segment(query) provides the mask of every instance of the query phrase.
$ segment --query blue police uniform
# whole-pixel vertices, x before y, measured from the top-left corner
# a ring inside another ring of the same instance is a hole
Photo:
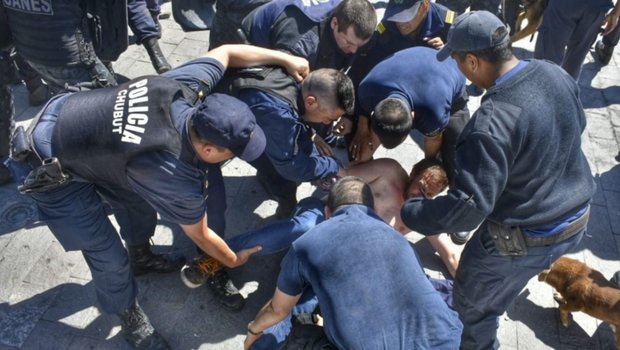
[[[221,172],[218,165],[209,165],[202,162],[195,153],[188,135],[188,120],[194,113],[197,93],[209,94],[213,86],[223,76],[224,68],[217,60],[201,57],[166,73],[166,77],[144,77],[133,80],[118,87],[58,96],[45,107],[32,133],[33,146],[40,158],[58,157],[62,165],[73,176],[71,181],[60,187],[41,192],[30,193],[38,205],[40,215],[66,250],[81,250],[91,270],[99,302],[103,310],[109,313],[118,313],[128,308],[135,298],[137,291],[128,260],[127,252],[107,216],[100,196],[112,202],[112,208],[121,228],[120,233],[129,246],[148,242],[156,225],[156,211],[165,220],[182,224],[194,224],[202,219],[206,211],[209,215],[209,227],[222,233],[223,227],[211,226],[224,223],[225,197]],[[13,162],[9,165],[17,172],[23,163]],[[211,208],[218,208],[220,213],[212,213]],[[97,140],[97,147],[92,147],[93,140]]]
[[[329,21],[332,12],[341,0],[332,0],[317,2],[305,2],[301,0],[274,0],[258,8],[247,16],[243,21],[242,26],[249,43],[267,48],[283,50],[308,59],[311,69],[326,68],[340,69],[349,65],[353,56],[344,54],[338,47],[333,36]]]
[[[151,38],[158,38],[162,35],[157,27],[150,10],[147,6],[146,0],[127,0],[128,23],[133,33],[136,35],[138,43],[142,43]]]
[[[428,38],[440,37],[446,43],[448,30],[455,17],[455,13],[444,6],[431,2],[429,5],[429,11],[426,17],[416,32],[414,36],[403,36],[398,30],[395,23],[384,18],[378,25],[373,39],[374,45],[366,52],[361,53],[356,59],[351,69],[348,74],[351,78],[356,86],[368,73],[375,66],[386,58],[395,53],[404,49],[417,46],[421,46],[432,47],[423,39]]]
[[[424,135],[431,137],[445,131],[442,146],[442,157],[450,175],[453,168],[452,160],[456,139],[469,116],[465,89],[466,79],[459,70],[455,61],[450,59],[440,63],[436,58],[437,50],[426,47],[415,47],[400,51],[376,65],[362,81],[359,86],[358,93],[358,100],[363,114],[369,116],[379,102],[389,97],[399,98],[408,103],[414,113],[412,128],[417,130]]]
[[[438,0],[437,3],[444,5],[453,10],[459,15],[465,12],[469,7],[471,11],[478,11],[482,10],[489,11],[499,17],[499,7],[502,1],[500,0]]]
[[[36,1],[29,6],[30,2],[7,1],[3,2],[7,15],[15,46],[19,54],[50,84],[63,88],[66,83],[73,85],[84,82],[98,81],[103,85],[115,85],[116,81],[114,76],[97,57],[93,45],[93,39],[86,16],[79,0]]]
[[[585,114],[579,100],[578,86],[573,79],[558,67],[548,62],[534,60],[522,62],[498,79],[483,98],[481,105],[460,135],[456,152],[457,176],[447,195],[438,197],[431,201],[413,197],[402,206],[401,215],[404,223],[413,230],[428,235],[444,232],[456,232],[478,228],[464,249],[455,281],[454,304],[464,325],[461,347],[469,349],[487,349],[496,348],[497,319],[508,307],[529,280],[562,255],[568,253],[578,245],[585,231],[587,220],[587,207],[595,188],[589,165],[581,149],[581,136],[586,124]]]
[[[449,308],[427,278],[415,252],[411,248],[404,237],[380,219],[373,210],[363,205],[353,204],[336,209],[330,219],[319,224],[295,241],[282,262],[277,285],[282,292],[292,296],[299,295],[310,287],[316,296],[324,319],[324,330],[329,340],[339,349],[457,349],[462,326],[455,312]]]
[[[244,43],[236,29],[240,29],[243,19],[251,12],[258,7],[270,1],[271,0],[216,0],[216,10],[211,28],[209,32],[209,50],[220,46],[224,44],[237,43]]]
[[[613,5],[612,0],[597,0],[589,1],[569,0],[565,1],[555,0],[549,0],[546,7],[542,22],[538,29],[538,34],[534,54],[535,58],[549,60],[561,66],[576,80],[578,80],[584,60],[598,34],[606,13]]]

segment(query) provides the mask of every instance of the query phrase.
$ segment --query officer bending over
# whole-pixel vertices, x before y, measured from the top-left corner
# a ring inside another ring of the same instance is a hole
[[[228,66],[238,67],[259,64],[282,64],[299,79],[308,72],[307,61],[279,52],[243,45],[226,45],[170,71],[164,76],[141,77],[115,87],[80,93],[59,95],[52,100],[31,124],[32,150],[14,150],[13,157],[23,159],[27,163],[11,162],[11,168],[16,172],[27,165],[34,168],[20,187],[21,192],[29,193],[38,205],[40,215],[66,250],[81,250],[90,268],[102,311],[119,315],[128,342],[134,347],[153,348],[167,348],[167,344],[153,329],[137,302],[137,285],[133,275],[146,272],[167,272],[179,268],[180,263],[167,261],[151,252],[148,242],[156,225],[156,211],[165,220],[178,223],[197,246],[229,267],[241,266],[258,247],[234,253],[209,226],[206,198],[221,206],[225,206],[224,190],[216,185],[222,183],[218,163],[236,156],[248,161],[256,159],[265,148],[265,138],[252,113],[244,103],[230,96],[210,93]],[[113,211],[121,228],[120,233],[130,252],[129,256],[104,210],[102,198],[112,203]]]

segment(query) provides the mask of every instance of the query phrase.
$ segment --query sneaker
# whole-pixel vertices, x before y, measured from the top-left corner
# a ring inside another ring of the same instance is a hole
[[[164,339],[154,329],[148,317],[136,301],[126,310],[118,315],[122,322],[122,329],[126,340],[134,349],[165,350],[170,349],[170,347]]]
[[[193,259],[191,263],[185,265],[181,270],[181,279],[186,286],[190,288],[196,288],[204,284],[209,278],[214,276],[216,272],[224,266],[219,261],[207,255],[203,255],[194,259]]]
[[[449,234],[451,239],[454,244],[459,245],[464,245],[468,240],[472,232],[468,231],[463,231],[465,232],[457,232],[451,233]]]
[[[612,57],[614,48],[613,46],[606,46],[600,39],[595,45],[595,49],[594,51],[595,53],[594,57],[599,60],[602,65],[607,65],[610,61]]]
[[[152,272],[163,273],[167,273],[177,271],[185,264],[185,258],[170,260],[160,254],[156,254],[151,251],[151,247],[149,243],[141,245],[133,246],[129,246],[128,250],[134,275],[137,276]]]
[[[215,275],[207,280],[207,284],[213,293],[217,301],[226,308],[232,311],[240,310],[245,305],[245,300],[231,280],[227,272],[223,270],[218,270]]]

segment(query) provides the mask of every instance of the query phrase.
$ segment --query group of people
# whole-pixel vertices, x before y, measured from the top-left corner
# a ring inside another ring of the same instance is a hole
[[[497,348],[497,321],[528,281],[560,256],[576,248],[585,233],[594,183],[580,143],[586,120],[574,74],[548,61],[521,60],[513,55],[509,28],[493,13],[485,11],[456,12],[428,0],[390,1],[381,22],[368,0],[272,0],[228,3],[213,23],[210,52],[177,67],[104,88],[54,96],[33,119],[29,128],[15,130],[12,154],[7,164],[21,192],[36,200],[40,216],[66,250],[81,250],[90,269],[101,310],[119,315],[127,342],[139,349],[169,349],[138,303],[136,274],[180,271],[184,283],[193,288],[206,283],[224,307],[236,311],[245,303],[224,268],[241,267],[253,255],[290,249],[283,260],[275,294],[248,325],[245,349],[295,348],[303,344],[319,344],[322,348],[479,349]],[[257,180],[278,203],[276,223],[224,240],[226,196],[220,163],[237,156],[257,169]],[[199,256],[187,264],[151,252],[150,242],[158,217],[178,224],[197,246]],[[403,234],[412,230],[427,236],[454,278],[453,283],[428,278]],[[415,130],[423,135],[424,158],[409,173],[394,159],[372,159],[377,147],[396,148]],[[292,327],[291,314],[319,310],[324,327]],[[478,110],[469,115],[466,80],[487,90]],[[297,199],[297,185],[309,181],[329,192],[326,198]],[[460,258],[444,233],[473,232]],[[333,147],[338,136],[346,141],[349,165],[335,159]],[[618,4],[607,17],[607,31],[614,29],[620,12]],[[118,234],[106,215],[105,203],[111,207],[120,227]]]

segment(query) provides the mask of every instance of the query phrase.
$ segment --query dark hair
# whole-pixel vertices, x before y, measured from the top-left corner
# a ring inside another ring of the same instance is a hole
[[[330,191],[327,200],[327,206],[332,212],[342,205],[357,204],[361,204],[374,209],[374,200],[372,192],[368,184],[365,183],[361,178],[353,176],[345,176],[336,182]]]
[[[509,41],[509,33],[507,27],[500,27],[493,33],[492,42],[501,42],[497,45],[486,49],[476,51],[466,52],[453,51],[453,54],[458,57],[459,61],[463,61],[468,53],[473,55],[490,63],[501,63],[509,61],[513,56],[511,39]]]
[[[355,99],[355,93],[353,84],[350,78],[341,72],[337,70],[329,68],[323,68],[311,72],[302,83],[302,88],[314,95],[326,101],[331,101],[344,110],[346,114],[353,114]]]
[[[359,38],[366,40],[372,36],[377,26],[377,16],[374,8],[368,0],[343,0],[335,9],[332,18],[335,17],[338,22],[338,32],[345,32],[349,26],[353,25],[355,35]]]
[[[448,186],[449,182],[447,174],[442,162],[435,158],[425,158],[413,165],[413,170],[416,176],[421,176],[424,172],[428,171],[433,175],[433,179],[438,182],[444,188]]]
[[[411,110],[406,102],[397,98],[387,98],[378,103],[374,110],[374,113],[371,119],[371,126],[372,130],[377,136],[385,148],[390,149],[394,148],[403,142],[411,130],[412,126],[412,121]]]

